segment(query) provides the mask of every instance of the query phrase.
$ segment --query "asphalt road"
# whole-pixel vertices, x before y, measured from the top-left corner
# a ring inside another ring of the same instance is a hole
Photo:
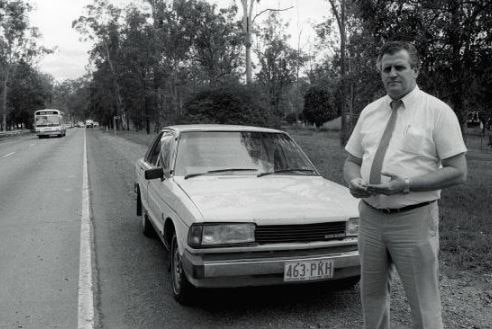
[[[82,170],[82,133],[72,131],[64,138],[38,139],[35,135],[22,136],[0,141],[0,328],[75,328],[77,324],[77,294],[78,278],[81,192]]]
[[[356,290],[336,290],[327,285],[216,290],[205,290],[200,293],[194,306],[184,307],[175,302],[172,296],[167,252],[158,240],[146,238],[141,232],[139,220],[135,214],[135,195],[133,189],[135,160],[143,155],[146,148],[98,129],[86,129],[91,215],[93,226],[93,277],[95,320],[95,328],[134,329],[176,328],[356,328],[361,326],[359,298]],[[65,138],[38,139],[34,136],[23,136],[0,143],[0,328],[77,328],[77,314],[83,151],[84,129],[69,129]]]

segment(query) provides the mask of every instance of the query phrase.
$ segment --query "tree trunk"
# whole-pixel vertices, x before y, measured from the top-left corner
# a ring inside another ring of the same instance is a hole
[[[340,10],[336,5],[336,0],[329,0],[334,16],[335,14],[340,35],[340,91],[338,99],[338,107],[341,114],[340,144],[343,146],[345,145],[347,138],[346,106],[346,92],[345,87],[346,65],[346,40],[345,17],[345,0],[339,0]]]
[[[106,40],[103,39],[103,42],[109,66],[113,77],[112,81],[115,89],[116,103],[117,116],[120,116],[121,120],[122,126],[126,123],[123,119],[124,112],[123,109],[119,83],[118,84],[116,72],[110,55],[108,46]]]
[[[245,34],[245,45],[246,51],[245,55],[246,65],[246,82],[248,85],[252,83],[251,52],[251,27],[252,21],[251,17],[255,0],[250,0],[249,7],[248,6],[247,0],[241,0],[243,8],[243,31]]]
[[[2,119],[1,125],[2,131],[6,131],[7,129],[6,121],[7,117],[7,106],[8,86],[8,82],[10,74],[10,69],[7,65],[5,72],[5,77],[3,81],[2,82],[2,91],[0,103],[1,107]]]
[[[3,82],[2,80],[2,87],[1,104],[2,120],[1,125],[2,131],[6,131],[6,109],[7,89],[7,83],[6,78]]]

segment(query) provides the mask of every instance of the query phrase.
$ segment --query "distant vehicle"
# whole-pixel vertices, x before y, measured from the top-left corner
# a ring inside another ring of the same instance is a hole
[[[79,120],[76,124],[76,127],[81,128],[85,127],[85,126],[84,122],[80,121]]]
[[[52,136],[57,136],[62,137],[66,135],[66,127],[64,121],[64,115],[62,111],[55,109],[44,109],[42,110],[35,111],[34,116],[34,128],[37,135],[40,138]]]
[[[347,188],[323,178],[298,145],[283,131],[264,128],[222,125],[179,125],[164,128],[151,144],[144,158],[137,160],[136,168],[137,215],[142,216],[142,231],[146,236],[157,235],[170,253],[171,284],[174,297],[180,303],[192,302],[196,287],[212,288],[302,283],[334,280],[344,286],[356,285],[360,276],[360,265],[357,245],[358,229],[358,201],[351,196]]]
[[[89,119],[88,118],[85,122],[85,127],[88,128],[92,128],[94,127],[94,123],[93,120]]]
[[[99,125],[100,124],[96,121],[94,121],[93,124],[94,127],[98,127]]]

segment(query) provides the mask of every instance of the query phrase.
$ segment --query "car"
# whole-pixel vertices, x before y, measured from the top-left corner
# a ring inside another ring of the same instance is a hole
[[[85,122],[85,127],[88,128],[93,128],[94,124],[93,120],[89,119],[88,118]]]
[[[141,219],[143,234],[150,237],[157,235],[169,252],[172,292],[175,299],[182,304],[192,304],[198,288],[215,288],[307,283],[323,281],[335,281],[354,286],[360,278],[360,265],[357,245],[358,225],[358,201],[351,196],[347,188],[322,177],[303,151],[286,132],[275,129],[245,126],[197,124],[169,126],[161,130],[149,147],[144,157],[137,160],[135,170],[136,213]]]

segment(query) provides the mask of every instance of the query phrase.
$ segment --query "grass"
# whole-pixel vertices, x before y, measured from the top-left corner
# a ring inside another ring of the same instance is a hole
[[[492,270],[492,226],[490,222],[492,215],[492,148],[488,148],[484,139],[481,144],[480,136],[474,135],[468,135],[466,141],[469,151],[467,155],[468,169],[468,179],[466,184],[444,190],[440,204],[440,217],[441,257],[445,264],[459,269],[472,270],[478,273]],[[324,177],[344,185],[342,169],[346,155],[339,141],[337,131],[317,131],[313,129],[304,128],[288,129],[288,132],[304,150]],[[126,132],[118,132],[119,135],[142,145],[149,145],[155,134],[148,135],[144,133]]]

